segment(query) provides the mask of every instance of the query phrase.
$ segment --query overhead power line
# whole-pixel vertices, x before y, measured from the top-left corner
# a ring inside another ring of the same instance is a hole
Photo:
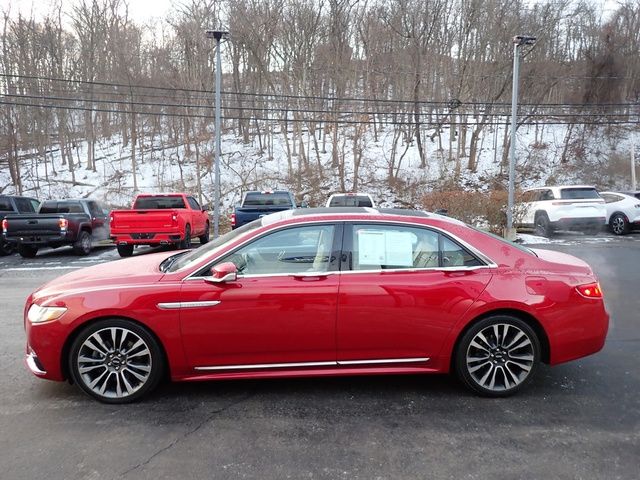
[[[132,114],[184,118],[195,118],[214,119],[213,115],[193,114],[183,114],[164,112],[107,109],[73,106],[30,103],[0,100],[0,104],[7,105],[51,109],[58,109],[121,114]],[[415,121],[369,120],[349,120],[343,119],[333,120],[323,120],[304,118],[298,118],[254,117],[243,117],[226,115],[221,118],[228,120],[247,120],[268,121],[284,123],[292,123],[296,122],[307,123],[332,123],[362,125],[415,125]],[[537,122],[524,120],[517,123],[524,125],[533,125],[537,124],[552,125],[566,125],[570,124],[591,125],[633,125],[640,124],[640,120],[606,121],[593,121]],[[478,122],[434,121],[425,121],[419,122],[424,126],[438,126],[455,125],[476,126]],[[489,125],[507,125],[509,122],[493,122]]]
[[[449,105],[451,101],[388,99],[383,99],[356,97],[344,97],[309,95],[297,95],[276,93],[220,91],[224,95],[269,98],[276,100],[283,99],[318,100],[330,102],[372,102],[380,104],[415,104],[445,106]],[[78,84],[105,86],[130,89],[134,88],[180,92],[188,92],[214,95],[214,90],[198,89],[192,89],[177,87],[164,87],[152,85],[130,84],[83,80],[65,79],[52,77],[9,74],[0,74],[0,77],[9,78],[16,78]],[[523,103],[519,105],[540,107],[551,106],[565,106],[569,108],[625,106],[639,106],[639,102],[621,102],[617,103]],[[480,105],[509,106],[510,104],[506,102],[478,101],[459,102],[459,105]]]

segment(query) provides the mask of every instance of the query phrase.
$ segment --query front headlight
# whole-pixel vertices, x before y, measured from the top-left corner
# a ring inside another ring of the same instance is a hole
[[[27,315],[28,320],[32,323],[40,323],[49,321],[54,320],[59,318],[67,311],[66,307],[53,306],[45,307],[33,304],[30,308]]]

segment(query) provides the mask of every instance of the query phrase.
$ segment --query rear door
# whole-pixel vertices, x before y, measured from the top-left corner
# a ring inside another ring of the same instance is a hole
[[[429,360],[437,356],[449,331],[485,288],[492,276],[492,269],[454,240],[436,230],[399,224],[364,223],[345,226],[345,241],[348,251],[343,260],[338,308],[337,340],[338,348],[338,362],[343,365],[367,365],[416,363],[429,367]]]
[[[187,197],[188,202],[191,209],[190,213],[192,220],[192,231],[194,235],[202,235],[205,229],[206,220],[201,207],[194,197]]]
[[[100,205],[95,201],[88,201],[88,207],[91,218],[92,229],[93,233],[92,235],[94,240],[103,240],[109,237],[109,222],[108,217]]]

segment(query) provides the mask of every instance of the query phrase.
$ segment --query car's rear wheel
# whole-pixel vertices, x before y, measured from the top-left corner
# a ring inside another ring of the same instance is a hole
[[[504,397],[515,393],[523,387],[531,380],[540,360],[540,342],[534,330],[525,322],[518,318],[505,315],[497,315],[483,319],[472,326],[461,339],[455,354],[455,369],[462,382],[471,390],[483,396],[496,397]]]
[[[37,255],[38,249],[38,247],[35,247],[27,245],[20,244],[18,247],[18,254],[24,258],[33,258]]]
[[[186,225],[185,231],[185,235],[184,239],[180,242],[179,247],[181,249],[186,249],[191,248],[191,229],[190,225]]]
[[[201,244],[207,244],[210,238],[210,225],[208,221],[206,224],[205,231],[203,235],[199,236],[199,240]]]
[[[612,215],[610,219],[609,224],[611,231],[616,235],[623,235],[629,233],[629,224],[628,220],[624,214],[620,213],[615,213],[617,214]]]
[[[124,257],[128,257],[132,256],[134,249],[134,245],[117,245],[117,250],[119,255],[124,258]]]
[[[104,403],[127,403],[135,401],[152,391],[159,384],[165,367],[162,352],[156,340],[145,328],[131,321],[120,319],[105,319],[92,324],[80,332],[70,348],[69,363],[69,370],[74,381],[85,393]]]
[[[15,244],[10,243],[0,239],[0,256],[5,256],[13,254],[15,251]]]
[[[553,233],[553,229],[552,228],[547,214],[543,212],[536,213],[534,224],[534,234],[546,237],[551,237]]]
[[[82,256],[88,255],[92,249],[92,238],[90,233],[84,230],[79,233],[77,240],[74,242],[73,246],[74,254]]]

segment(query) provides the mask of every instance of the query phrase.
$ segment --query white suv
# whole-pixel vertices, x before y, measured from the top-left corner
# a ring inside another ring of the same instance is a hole
[[[596,233],[602,230],[606,223],[606,209],[604,200],[593,186],[578,185],[574,186],[539,187],[523,192],[520,203],[516,206],[515,223],[517,227],[533,229],[537,235],[551,236],[555,230],[577,230],[589,233]]]

